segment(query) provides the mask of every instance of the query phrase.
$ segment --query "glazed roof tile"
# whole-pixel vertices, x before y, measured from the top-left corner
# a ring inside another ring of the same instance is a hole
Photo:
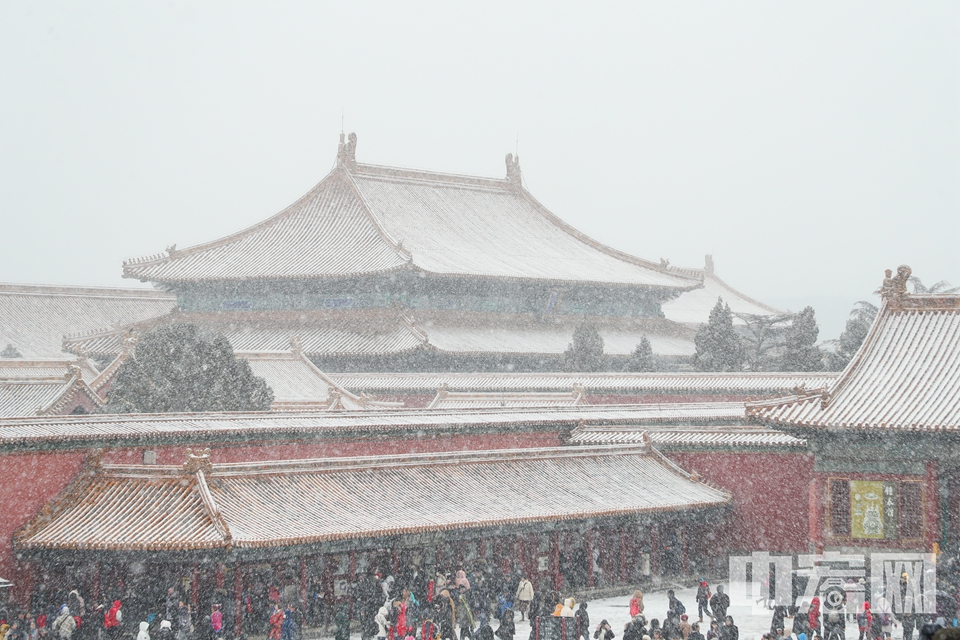
[[[568,445],[597,445],[630,444],[649,442],[659,448],[670,449],[747,447],[752,448],[805,448],[807,442],[788,434],[769,429],[746,426],[725,426],[707,427],[696,425],[685,426],[622,428],[608,428],[588,427],[575,429],[567,440]]]
[[[342,412],[139,414],[0,419],[0,446],[34,447],[59,446],[85,447],[91,443],[168,440],[180,442],[215,438],[276,439],[299,437],[340,437],[399,432],[437,433],[475,429],[495,429],[507,431],[571,429],[582,423],[588,425],[626,425],[668,423],[680,420],[710,423],[738,418],[743,415],[743,404],[723,403],[683,405],[669,403],[657,405],[581,405],[573,407],[545,407],[525,409],[433,410],[416,409],[374,410]]]
[[[583,404],[584,398],[583,390],[578,388],[566,393],[536,392],[515,392],[511,393],[497,392],[452,392],[442,387],[427,408],[432,409],[481,409],[507,407],[517,408],[556,407],[575,406]]]
[[[171,294],[144,289],[129,289],[36,285],[0,284],[0,349],[11,343],[27,360],[37,360],[63,358],[62,338],[66,334],[81,332],[140,321],[167,313],[176,305],[176,299]]]
[[[15,546],[21,549],[141,550],[273,547],[417,533],[702,508],[727,504],[731,495],[694,479],[647,446],[625,447],[569,447],[362,458],[348,458],[204,466],[191,471],[190,467],[104,466],[86,471],[52,506],[49,515],[41,514],[15,535]],[[392,510],[389,519],[369,504],[402,504],[405,508]]]
[[[125,262],[123,276],[167,283],[218,280],[315,278],[366,275],[408,268],[444,275],[616,284],[685,290],[699,285],[697,278],[667,272],[661,266],[608,248],[564,224],[522,189],[513,189],[508,181],[361,165],[350,171],[338,168],[295,204],[256,226],[216,241],[163,255]]]
[[[838,379],[824,389],[815,389],[783,399],[752,403],[748,408],[749,414],[757,420],[774,426],[842,430],[960,431],[960,333],[960,296],[903,294],[902,299],[885,299],[870,331],[858,352]]]
[[[810,389],[824,386],[834,381],[839,374],[828,372],[806,373],[778,373],[774,372],[748,373],[626,373],[614,372],[592,373],[505,373],[501,372],[481,373],[330,373],[330,377],[346,388],[371,393],[425,392],[432,393],[444,385],[451,391],[466,392],[520,391],[535,392],[562,392],[581,385],[589,393],[732,393],[750,395],[786,394],[799,387]]]
[[[225,336],[236,352],[276,352],[289,350],[293,342],[305,353],[312,355],[341,356],[403,353],[423,346],[426,338],[402,316],[395,314],[364,319],[357,316],[324,312],[277,312],[176,313],[126,326],[67,337],[63,341],[64,347],[70,351],[101,355],[116,355],[122,352],[124,338],[132,332],[146,331],[156,326],[177,323],[194,323],[203,328]]]
[[[734,315],[734,324],[746,324],[737,314],[762,315],[778,315],[784,312],[762,303],[734,289],[711,271],[688,270],[684,269],[684,273],[701,273],[704,287],[684,292],[676,298],[662,303],[661,308],[666,318],[675,322],[693,325],[699,325],[708,322],[710,313],[720,297],[729,306]]]

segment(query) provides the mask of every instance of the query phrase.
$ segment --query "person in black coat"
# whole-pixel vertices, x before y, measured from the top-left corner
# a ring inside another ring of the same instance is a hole
[[[725,594],[721,584],[710,600],[710,607],[713,618],[722,624],[726,617],[726,613],[730,605],[729,595]]]
[[[704,636],[700,631],[700,626],[698,623],[694,623],[691,627],[691,630],[686,640],[705,640]]]
[[[720,640],[739,640],[739,632],[738,628],[734,623],[733,617],[728,615],[725,618],[724,624],[720,628]]]
[[[593,636],[595,640],[612,640],[615,638],[615,634],[607,620],[602,620],[595,631]]]
[[[514,637],[516,630],[514,619],[514,612],[512,608],[507,608],[504,611],[500,619],[500,624],[495,634],[498,640],[514,640]]]
[[[488,623],[484,622],[475,633],[476,640],[494,640],[494,633],[491,627]]]
[[[575,614],[577,634],[576,640],[589,640],[589,629],[590,623],[587,611],[587,602],[581,602],[578,609]]]
[[[784,631],[784,623],[786,615],[786,606],[779,605],[774,607],[770,628],[770,634],[776,637],[782,634],[783,629]]]

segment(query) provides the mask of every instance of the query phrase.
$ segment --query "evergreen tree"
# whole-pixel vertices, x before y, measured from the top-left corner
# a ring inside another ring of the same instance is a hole
[[[631,372],[651,372],[658,370],[658,363],[656,357],[653,352],[650,342],[646,336],[643,336],[640,342],[628,359],[626,367],[626,371]]]
[[[697,332],[695,339],[696,352],[693,357],[693,366],[700,371],[740,371],[745,357],[743,343],[733,326],[733,316],[728,306],[718,297],[718,302],[712,310],[707,324],[701,326]]]
[[[573,341],[563,355],[564,369],[568,371],[581,372],[601,371],[604,367],[604,356],[603,352],[604,342],[596,326],[584,320],[573,332]]]
[[[846,367],[858,350],[868,333],[878,311],[877,307],[869,302],[859,301],[855,305],[846,324],[845,329],[836,343],[836,351],[829,356],[829,365],[831,370],[839,371]]]
[[[808,306],[795,316],[791,325],[785,333],[780,367],[782,371],[823,371],[823,361],[824,353],[816,344],[819,332],[815,317],[815,312],[813,308]]]
[[[137,344],[134,352],[120,367],[109,391],[107,404],[100,410],[104,413],[138,413],[228,411],[268,411],[273,400],[273,393],[263,378],[255,377],[247,361],[236,357],[228,340],[222,336],[205,335],[195,324],[176,324],[158,328],[144,335]]]

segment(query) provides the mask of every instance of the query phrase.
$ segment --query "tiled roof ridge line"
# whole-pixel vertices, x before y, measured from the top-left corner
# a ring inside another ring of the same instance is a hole
[[[202,468],[198,468],[193,475],[195,479],[195,486],[206,514],[221,538],[228,551],[232,545],[232,535],[228,525],[220,510],[208,485],[205,473]]]
[[[47,415],[60,413],[75,391],[82,393],[87,396],[96,407],[102,407],[105,403],[98,393],[93,390],[82,378],[82,374],[78,368],[74,367],[70,377],[64,385],[60,393],[43,406],[38,409],[38,415]]]
[[[207,469],[213,479],[241,475],[271,476],[299,472],[332,473],[369,469],[399,468],[479,464],[502,461],[625,456],[630,455],[649,455],[654,448],[648,443],[641,444],[611,444],[571,447],[567,446],[492,450],[418,453],[399,458],[384,455],[223,463],[211,464]],[[184,475],[184,465],[103,464],[98,467],[97,476],[118,478],[133,477],[175,478]]]
[[[655,271],[680,278],[687,277],[679,274],[672,274],[662,265],[616,249],[597,240],[568,224],[536,199],[526,188],[520,188],[519,193],[524,198],[549,222],[565,233],[601,252],[622,261]],[[699,278],[687,278],[694,281],[688,286],[652,285],[643,285],[651,288],[674,289],[677,294],[703,287],[703,276]]]
[[[511,183],[505,179],[463,174],[448,173],[437,171],[396,167],[366,163],[358,163],[353,173],[363,178],[367,178],[406,182],[416,181],[427,184],[435,184],[439,183],[444,185],[487,190],[506,191],[511,190]]]
[[[175,296],[168,292],[155,289],[131,287],[113,287],[90,285],[69,285],[47,284],[13,283],[6,283],[0,282],[0,295],[55,296],[61,297],[122,299],[127,298],[166,299],[175,300]]]
[[[201,243],[182,249],[176,249],[175,245],[169,248],[166,254],[156,254],[146,257],[123,260],[123,278],[142,278],[135,272],[141,267],[170,262],[188,255],[221,247],[237,241],[251,233],[274,224],[302,209],[303,202],[314,197],[324,189],[334,187],[336,180],[346,180],[352,184],[345,169],[335,168],[318,183],[299,198],[279,212],[267,218],[226,236],[205,243]],[[382,229],[377,229],[392,249],[397,250],[396,245],[388,241]],[[396,270],[396,268],[378,270],[373,273],[383,273]],[[158,278],[150,281],[162,282],[164,278]],[[194,279],[188,278],[184,281],[190,281]],[[268,278],[252,278],[256,279],[270,279]],[[397,253],[402,256],[402,252]]]
[[[365,406],[366,400],[335,382],[309,359],[301,350],[297,349],[290,353],[297,359],[304,363],[308,368],[312,372],[329,386],[331,391],[335,391],[342,396],[345,396]],[[331,400],[336,400],[332,396]]]
[[[695,472],[689,472],[680,467],[677,463],[670,459],[650,443],[649,448],[653,456],[659,460],[659,461],[678,475],[685,478],[690,481],[703,484],[721,493],[725,496],[727,501],[732,500],[732,493],[726,489],[712,483]],[[649,435],[647,434],[644,439],[649,442]]]
[[[55,520],[56,516],[70,508],[83,499],[88,489],[95,481],[102,471],[101,461],[104,449],[95,449],[88,452],[77,475],[74,479],[55,496],[45,504],[41,511],[29,520],[13,534],[13,540],[15,548],[19,541],[36,533]]]
[[[168,250],[166,254],[160,253],[142,257],[125,259],[122,263],[124,278],[133,278],[138,277],[132,273],[128,274],[127,267],[137,267],[172,260],[174,256],[179,257],[194,253],[199,250],[204,250],[221,246],[234,241],[252,231],[270,225],[294,211],[295,207],[310,197],[336,173],[336,169],[334,169],[300,197],[277,213],[236,232],[208,242],[200,243],[181,249]]]
[[[374,226],[380,236],[397,254],[410,267],[414,265],[413,255],[402,246],[402,239],[396,239],[391,236],[374,212],[373,209],[364,197],[351,172],[341,168],[345,180],[354,195],[360,203],[363,211],[366,216]]]
[[[705,278],[711,278],[723,286],[733,291],[742,298],[747,301],[769,311],[769,312],[777,314],[783,314],[784,312],[759,301],[754,298],[743,293],[738,289],[731,286],[722,279],[715,273],[705,274]]]

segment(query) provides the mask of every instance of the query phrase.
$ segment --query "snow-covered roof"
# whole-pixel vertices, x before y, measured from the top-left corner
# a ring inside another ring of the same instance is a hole
[[[44,415],[59,415],[70,410],[78,404],[77,395],[83,395],[85,404],[94,407],[102,406],[103,401],[90,385],[97,376],[97,370],[86,360],[55,360],[33,361],[21,359],[0,359],[0,417],[14,417]]]
[[[347,436],[423,433],[432,434],[490,431],[506,434],[527,431],[567,431],[579,425],[603,425],[672,424],[677,422],[710,424],[743,416],[743,403],[721,403],[687,406],[665,403],[654,405],[580,405],[572,407],[500,408],[464,410],[389,409],[349,411],[150,414],[126,414],[114,415],[29,417],[0,419],[0,447],[15,447],[21,450],[33,447],[62,446],[69,447],[120,446],[128,442],[173,442],[181,445],[193,439],[200,441],[241,439],[340,438]]]
[[[459,392],[451,391],[445,387],[441,387],[427,409],[481,409],[506,407],[521,408],[574,406],[582,404],[584,400],[583,388],[577,387],[566,393],[558,392]]]
[[[690,276],[702,278],[703,287],[684,292],[679,297],[662,303],[661,308],[666,318],[675,322],[691,325],[699,325],[707,322],[711,311],[720,297],[729,306],[734,315],[734,324],[746,324],[737,314],[762,315],[778,315],[784,313],[750,297],[733,288],[714,273],[712,257],[707,255],[707,266],[703,269],[678,268],[674,271]]]
[[[672,426],[648,426],[627,428],[617,427],[579,427],[572,432],[567,440],[567,444],[576,445],[631,444],[647,442],[658,448],[665,450],[678,449],[682,450],[697,449],[758,448],[780,448],[801,449],[806,447],[806,441],[772,429],[743,425],[704,426],[700,425],[674,425]]]
[[[235,351],[254,352],[284,351],[294,341],[309,356],[349,356],[402,354],[421,347],[451,354],[536,354],[561,355],[568,347],[581,318],[560,315],[544,322],[536,317],[514,314],[417,311],[415,318],[394,310],[369,311],[358,313],[350,311],[285,311],[177,312],[143,322],[66,337],[62,343],[70,352],[94,355],[116,355],[122,351],[124,339],[135,333],[146,331],[156,326],[175,323],[194,323],[228,338]],[[646,336],[657,355],[681,357],[694,353],[693,330],[658,319],[631,318],[598,323],[598,329],[604,340],[604,352],[613,355],[629,355]]]
[[[162,315],[170,311],[176,304],[176,298],[170,294],[151,290],[40,285],[0,284],[0,351],[10,344],[27,360],[55,359],[64,357],[62,342],[64,335],[135,322]]]
[[[621,447],[568,447],[230,464],[210,464],[209,457],[191,455],[183,466],[127,466],[90,464],[86,472],[47,509],[14,535],[16,549],[108,550],[112,551],[274,547],[442,531],[457,531],[532,523],[610,517],[721,506],[730,502],[730,493],[698,481],[646,445]],[[369,505],[404,505],[387,518]]]
[[[562,392],[581,385],[587,393],[624,393],[628,394],[655,393],[677,394],[684,393],[734,393],[740,395],[784,395],[800,387],[810,389],[824,386],[834,381],[839,374],[831,372],[802,373],[752,372],[723,372],[635,373],[613,372],[587,373],[583,372],[525,373],[492,372],[484,373],[410,372],[406,373],[330,373],[330,377],[346,388],[371,393],[432,393],[442,386],[456,392]]]
[[[682,290],[699,286],[698,279],[607,247],[567,225],[536,201],[528,192],[511,181],[359,164],[351,167],[338,167],[298,201],[266,221],[216,241],[124,263],[124,277],[167,283],[269,279],[336,278],[376,274],[409,269],[440,275],[625,285]]]
[[[192,323],[226,337],[237,352],[277,352],[289,350],[293,344],[305,353],[312,355],[360,355],[404,353],[422,346],[426,340],[405,317],[392,311],[363,315],[323,312],[303,312],[263,311],[258,312],[190,313],[177,312],[142,322],[70,336],[63,340],[64,347],[72,352],[114,356],[122,352],[125,339],[158,326],[180,323]]]
[[[246,359],[255,375],[263,378],[274,393],[274,400],[270,410],[277,411],[332,410],[353,410],[403,407],[402,403],[388,403],[375,401],[365,396],[355,394],[337,384],[319,369],[301,352],[288,351],[284,352],[236,352],[237,356]]]
[[[908,294],[905,284],[911,270],[903,265],[897,278],[888,277],[882,291],[884,298],[879,312],[860,349],[836,381],[822,389],[810,389],[784,399],[748,404],[749,415],[766,424],[820,429],[849,430],[960,431],[960,295]]]

